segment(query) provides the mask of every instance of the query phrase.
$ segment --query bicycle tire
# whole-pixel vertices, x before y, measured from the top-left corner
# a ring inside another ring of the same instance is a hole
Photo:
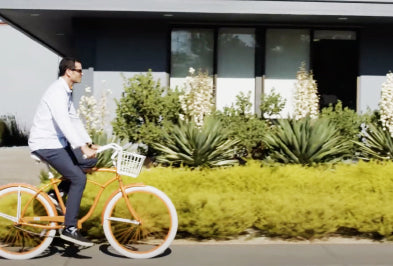
[[[37,256],[43,253],[51,243],[56,232],[55,228],[50,230],[24,225],[18,224],[18,216],[25,210],[25,216],[33,216],[39,218],[39,216],[55,216],[55,212],[54,208],[44,196],[43,194],[37,194],[36,190],[28,185],[22,184],[16,184],[16,185],[5,187],[0,190],[0,256],[9,259],[19,260],[24,259],[29,259]],[[56,223],[36,221],[37,223],[54,225]],[[25,209],[26,203],[33,198],[34,198],[30,203]],[[20,198],[20,204],[17,203]]]
[[[104,210],[103,217],[103,227],[106,238],[112,247],[118,252],[126,257],[139,259],[155,257],[163,253],[170,246],[176,235],[178,223],[178,219],[175,207],[169,198],[161,191],[153,187],[147,186],[142,187],[129,187],[124,190],[129,201],[136,212],[140,219],[140,224],[134,224],[130,221],[136,222],[128,210],[124,199],[120,191],[110,199]]]

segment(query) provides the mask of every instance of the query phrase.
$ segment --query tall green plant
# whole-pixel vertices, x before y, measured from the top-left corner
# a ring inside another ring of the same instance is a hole
[[[121,138],[137,144],[141,142],[148,146],[148,150],[144,151],[148,156],[154,155],[155,151],[151,145],[162,141],[164,133],[176,123],[178,119],[178,115],[181,111],[179,100],[179,92],[161,86],[160,82],[154,80],[151,70],[145,74],[138,74],[131,78],[125,80],[123,95],[120,100],[116,101],[117,107],[115,120],[112,122],[114,134]]]
[[[393,139],[389,130],[388,130],[378,123],[368,123],[363,129],[361,133],[361,141],[355,141],[354,143],[359,147],[360,153],[358,156],[359,158],[368,160],[372,158],[382,160],[393,160]]]
[[[294,99],[294,118],[299,119],[304,118],[308,116],[312,118],[317,118],[319,111],[319,100],[317,84],[313,77],[313,73],[311,71],[307,71],[305,62],[302,62],[298,72],[296,76],[297,80],[295,84]]]
[[[327,162],[332,163],[337,162],[349,156],[350,150],[350,143],[344,138],[330,121],[326,119],[317,119],[313,120],[308,118],[297,120],[279,120],[272,130],[265,135],[264,140],[270,151],[269,158],[274,161],[282,163],[293,163],[307,165]]]
[[[193,121],[198,127],[202,126],[205,118],[211,114],[214,108],[213,99],[213,79],[208,74],[208,72],[203,72],[199,69],[196,75],[195,70],[190,67],[189,74],[186,78],[185,88],[183,89],[184,93],[179,98],[184,115],[180,114],[180,119],[185,120]]]
[[[173,128],[170,134],[166,134],[162,144],[157,143],[153,146],[163,154],[157,157],[158,162],[178,166],[183,165],[191,167],[214,167],[218,166],[231,165],[238,161],[233,159],[235,152],[235,146],[238,142],[238,140],[232,140],[228,138],[227,134],[223,131],[220,122],[214,119],[210,119],[205,122],[201,128],[191,122],[182,122]]]
[[[390,133],[393,138],[393,73],[389,72],[386,76],[386,80],[382,85],[381,93],[381,97],[379,102],[380,114],[380,120],[384,129],[387,129]]]

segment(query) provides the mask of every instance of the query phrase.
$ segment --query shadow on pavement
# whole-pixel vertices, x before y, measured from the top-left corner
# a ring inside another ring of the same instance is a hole
[[[85,247],[81,247],[65,241],[59,238],[55,238],[52,243],[49,249],[53,249],[57,250],[52,254],[56,253],[60,254],[63,257],[70,257],[78,259],[92,259],[92,257],[78,254],[81,250],[86,249]]]
[[[117,253],[115,253],[115,251],[110,250],[111,246],[108,244],[104,244],[99,247],[99,249],[100,251],[107,255],[114,257],[120,258],[131,259],[129,258],[124,256]],[[158,258],[170,255],[172,252],[170,248],[168,248],[161,254],[153,258]]]

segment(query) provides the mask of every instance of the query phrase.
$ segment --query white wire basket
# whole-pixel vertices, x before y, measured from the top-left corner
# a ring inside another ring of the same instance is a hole
[[[121,151],[118,155],[116,167],[117,169],[117,173],[121,175],[124,175],[136,178],[139,174],[143,165],[144,159],[145,161],[145,156],[134,153],[123,151]]]

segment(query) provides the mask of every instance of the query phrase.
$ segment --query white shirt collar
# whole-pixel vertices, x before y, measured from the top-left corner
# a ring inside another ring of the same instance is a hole
[[[62,81],[63,84],[67,92],[67,93],[71,93],[72,91],[69,87],[67,83],[64,78],[60,77],[59,76],[59,80]]]

